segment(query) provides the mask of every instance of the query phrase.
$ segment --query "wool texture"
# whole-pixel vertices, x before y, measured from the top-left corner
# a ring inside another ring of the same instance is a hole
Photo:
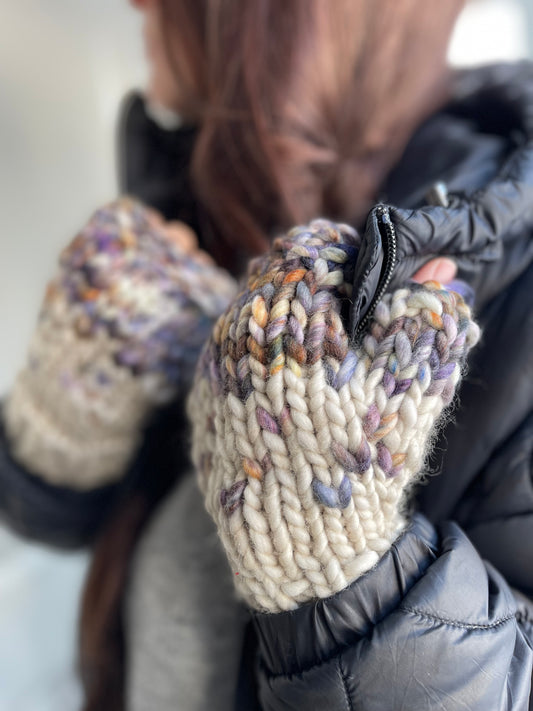
[[[123,198],[97,211],[61,255],[58,273],[49,285],[30,348],[27,364],[19,374],[5,406],[5,424],[13,456],[28,469],[53,484],[85,489],[107,484],[121,477],[142,439],[144,425],[155,408],[188,391],[200,350],[214,323],[235,293],[234,280],[199,251],[185,252],[165,236],[162,222],[153,212],[132,199]]]
[[[353,229],[319,219],[276,240],[270,253],[252,263],[246,287],[219,320],[202,354],[188,406],[193,428],[193,457],[207,509],[215,521],[232,568],[238,592],[255,609],[272,612],[289,610],[304,602],[332,595],[373,567],[406,525],[404,512],[405,492],[421,473],[430,440],[443,409],[452,401],[468,351],[479,339],[479,329],[461,295],[433,281],[421,285],[410,282],[379,300],[368,326],[355,343],[348,340],[346,321],[360,238]]]

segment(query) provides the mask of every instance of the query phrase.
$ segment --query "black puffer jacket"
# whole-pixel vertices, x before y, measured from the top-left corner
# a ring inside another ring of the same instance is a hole
[[[420,127],[388,183],[384,202],[403,207],[389,209],[398,242],[398,258],[391,285],[411,275],[429,256],[449,254],[458,261],[461,275],[475,288],[478,319],[485,330],[481,345],[475,349],[454,420],[442,432],[429,467],[436,473],[418,493],[415,507],[429,518],[415,514],[410,527],[374,569],[336,596],[282,615],[255,617],[260,661],[259,680],[260,707],[266,711],[331,709],[386,711],[441,709],[495,710],[533,708],[533,489],[532,466],[533,442],[533,66],[526,64],[488,68],[458,76],[456,101]],[[380,249],[366,263],[366,278],[358,293],[363,304],[370,304],[384,269],[372,274],[373,259],[379,261]],[[449,191],[449,207],[426,207],[425,198],[436,181],[444,181]],[[368,255],[379,241],[377,217],[372,215],[367,228]]]
[[[258,617],[256,624],[259,634],[262,665],[259,693],[263,710],[351,710],[380,711],[386,710],[528,709],[531,681],[533,620],[527,621],[527,613],[517,605],[508,586],[499,573],[488,563],[484,564],[466,536],[456,524],[448,523],[435,529],[422,517],[416,516],[409,529],[381,560],[376,568],[335,597],[302,607],[294,613]]]
[[[459,73],[453,103],[421,125],[383,190],[382,203],[387,204],[399,246],[394,271],[387,271],[386,234],[377,212],[371,213],[366,234],[366,261],[360,264],[360,286],[353,310],[354,329],[389,276],[393,286],[410,275],[433,254],[450,254],[458,261],[461,276],[475,288],[478,318],[484,330],[483,341],[474,352],[455,417],[442,432],[429,468],[436,473],[415,495],[411,525],[374,569],[336,596],[280,615],[256,615],[245,653],[237,709],[318,711],[466,709],[473,711],[533,710],[532,680],[533,658],[533,322],[533,66],[527,63]],[[1,504],[6,516],[30,534],[44,535],[60,519],[54,540],[65,543],[89,537],[89,520],[81,537],[72,516],[62,514],[68,492],[46,491],[47,511],[36,507],[38,478],[16,469],[4,447],[0,464]],[[192,141],[159,135],[156,127],[144,116],[141,104],[133,102],[124,125],[126,136],[135,136],[135,161],[125,168],[126,188],[145,199],[146,141],[171,143],[181,156],[191,149]],[[427,207],[426,195],[438,180],[447,184],[450,205]],[[162,184],[173,179],[176,170],[172,162],[161,162]],[[132,485],[150,460],[141,458],[126,479]],[[187,188],[187,211],[196,210]],[[99,492],[107,501],[111,492]],[[99,506],[93,506],[95,524]]]

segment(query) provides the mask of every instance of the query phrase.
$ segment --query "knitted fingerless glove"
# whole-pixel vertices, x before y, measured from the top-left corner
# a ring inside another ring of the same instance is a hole
[[[139,445],[147,418],[158,406],[188,390],[196,360],[214,322],[234,294],[234,283],[229,275],[212,265],[199,250],[188,254],[170,241],[162,231],[162,222],[140,204],[126,198],[97,211],[87,225],[61,255],[58,274],[48,288],[25,368],[20,372],[5,407],[5,424],[13,456],[26,468],[51,483],[84,489],[106,484],[120,478]]]
[[[349,304],[359,238],[349,227],[316,221],[276,240],[271,253],[252,264],[247,287],[220,319],[202,355],[189,401],[189,413],[193,426],[193,457],[208,510],[214,519],[231,564],[237,589],[253,608],[273,612],[291,609],[310,599],[330,596],[373,567],[406,525],[404,510],[405,490],[419,477],[435,424],[444,407],[452,400],[468,350],[478,341],[479,330],[461,296],[433,281],[420,285],[411,282],[382,298],[358,343],[349,343],[343,315]]]

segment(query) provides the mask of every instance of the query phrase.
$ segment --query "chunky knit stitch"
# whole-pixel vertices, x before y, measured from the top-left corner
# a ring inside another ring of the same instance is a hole
[[[440,413],[452,400],[468,350],[478,341],[479,330],[461,296],[437,283],[409,284],[383,297],[360,341],[350,344],[345,324],[360,238],[350,227],[317,220],[276,240],[270,254],[253,262],[246,287],[218,322],[201,358],[188,408],[193,425],[193,457],[208,510],[214,518],[231,564],[237,588],[252,607],[272,612],[294,608],[305,600],[332,595],[375,565],[406,524],[402,513],[405,488],[421,473],[428,442]]]
[[[19,375],[5,407],[6,427],[14,456],[29,469],[50,482],[83,489],[119,479],[140,442],[143,426],[155,408],[188,389],[198,354],[214,322],[234,293],[233,279],[206,260],[200,252],[186,254],[166,237],[157,218],[140,203],[125,198],[99,210],[61,255],[58,274],[49,285],[26,365]]]

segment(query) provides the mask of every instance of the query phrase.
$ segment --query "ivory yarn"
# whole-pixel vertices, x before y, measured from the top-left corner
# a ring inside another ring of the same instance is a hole
[[[479,330],[461,296],[433,281],[421,285],[410,282],[381,299],[365,332],[354,344],[349,341],[345,323],[360,238],[350,227],[319,220],[277,239],[270,253],[252,263],[246,287],[218,321],[200,360],[188,407],[193,427],[193,458],[208,511],[215,520],[241,596],[255,609],[273,612],[292,609],[305,601],[330,596],[373,567],[406,525],[403,514],[405,491],[422,472],[429,441],[442,411],[452,401],[468,351],[479,339]]]
[[[120,479],[142,440],[144,427],[155,409],[173,398],[184,395],[190,385],[199,353],[215,320],[235,293],[234,281],[227,273],[211,264],[199,250],[186,252],[166,238],[161,220],[141,204],[126,197],[98,210],[61,255],[59,269],[48,289],[30,347],[27,364],[19,374],[5,405],[5,424],[13,456],[29,470],[52,484],[87,490]]]

